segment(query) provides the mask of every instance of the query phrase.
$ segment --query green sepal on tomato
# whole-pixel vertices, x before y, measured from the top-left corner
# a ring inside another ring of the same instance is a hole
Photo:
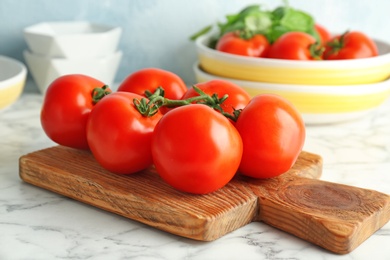
[[[48,87],[46,91],[40,115],[40,119],[42,127],[47,136],[53,141],[61,145],[78,149],[89,149],[86,134],[86,126],[89,116],[97,101],[112,91],[102,82],[89,76],[78,74],[68,74],[70,75],[61,76],[54,80]]]
[[[225,112],[233,115],[236,110],[242,109],[248,104],[251,99],[250,95],[241,87],[227,80],[221,80],[217,79],[195,84],[195,86],[205,93],[211,96],[216,94],[218,98],[222,98],[225,94],[229,97],[220,104],[220,108]],[[190,87],[187,91],[183,96],[182,99],[187,99],[192,97],[199,96],[199,92],[195,91],[194,87]]]
[[[186,84],[184,82],[179,76],[172,72],[165,70],[157,68],[145,68],[136,71],[126,77],[118,87],[118,91],[121,91],[135,93],[146,97],[145,92],[154,93],[158,87],[162,87],[164,90],[164,96],[170,99],[176,100],[180,99],[187,90]],[[163,108],[162,111],[164,113],[168,111],[168,108]]]
[[[151,144],[152,136],[155,126],[163,115],[158,111],[152,116],[146,117],[140,114],[134,104],[134,99],[140,99],[144,97],[135,93],[123,92],[116,92],[107,96],[96,104],[89,117],[86,130],[88,142],[92,153],[99,164],[105,169],[118,174],[131,174],[144,169],[152,165]]]
[[[324,59],[328,60],[351,59],[357,59],[364,58],[373,57],[378,55],[378,50],[376,45],[374,41],[369,37],[363,33],[358,31],[348,31],[343,34],[335,36],[327,42],[325,50],[323,55]]]
[[[153,161],[157,171],[161,178],[174,188],[184,192],[196,194],[206,194],[218,190],[227,184],[235,175],[241,161],[242,149],[242,143],[240,135],[237,130],[229,120],[220,113],[205,105],[201,104],[192,104],[173,109],[164,115],[155,127],[152,140],[152,151]]]

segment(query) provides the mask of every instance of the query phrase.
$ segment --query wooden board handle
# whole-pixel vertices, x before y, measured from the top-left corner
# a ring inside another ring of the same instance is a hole
[[[387,223],[390,217],[390,196],[376,191],[323,181],[297,177],[291,175],[270,180],[265,183],[259,180],[251,180],[247,183],[258,197],[258,214],[254,221],[262,221],[270,225],[337,253],[342,254],[349,253],[364,241],[373,233]]]

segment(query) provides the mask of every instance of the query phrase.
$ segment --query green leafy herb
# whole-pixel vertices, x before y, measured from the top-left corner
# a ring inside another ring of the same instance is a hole
[[[270,42],[273,42],[283,34],[287,32],[294,31],[299,31],[307,33],[312,35],[317,38],[319,36],[313,32],[315,32],[314,28],[315,22],[313,18],[308,14],[302,11],[294,9],[290,7],[284,6],[286,7],[279,7],[272,11],[273,17],[273,25],[268,35],[266,35]]]
[[[245,38],[250,38],[257,34],[263,34],[268,31],[272,24],[272,18],[270,12],[266,11],[262,11],[259,5],[252,5],[245,8],[237,14],[231,15],[226,15],[227,23],[219,23],[218,26],[220,31],[219,35],[220,37],[228,32],[235,31],[246,32],[244,33],[240,33],[241,35],[245,35]]]
[[[261,5],[251,5],[245,8],[236,14],[226,15],[226,21],[223,23],[217,23],[219,32],[214,41],[215,42],[223,35],[228,32],[237,31],[242,38],[247,39],[251,38],[256,34],[261,34],[265,35],[270,43],[272,43],[282,35],[287,32],[294,31],[298,31],[305,32],[313,36],[319,41],[319,36],[315,29],[315,21],[311,15],[302,11],[289,7],[287,3],[284,4],[286,5],[278,7],[273,10],[262,10]],[[212,26],[208,26],[195,34],[191,36],[191,40],[195,40],[198,37],[209,32],[212,28]]]
[[[202,29],[201,30],[190,37],[191,40],[194,40],[200,36],[205,34],[209,32],[212,29],[212,25],[209,25]]]

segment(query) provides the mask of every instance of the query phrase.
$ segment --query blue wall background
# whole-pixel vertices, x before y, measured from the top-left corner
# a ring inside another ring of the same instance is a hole
[[[203,27],[218,21],[224,21],[225,14],[234,13],[250,4],[257,3],[264,5],[267,9],[282,5],[283,1],[266,0],[133,0],[0,0],[0,54],[16,58],[24,62],[22,51],[27,48],[22,33],[23,28],[42,21],[83,20],[122,26],[123,32],[119,47],[124,53],[116,78],[117,83],[121,81],[130,73],[143,67],[159,67],[174,72],[183,78],[188,85],[196,82],[191,68],[197,58],[194,44],[188,40],[189,36]],[[317,21],[333,32],[342,32],[348,29],[362,31],[375,38],[390,42],[390,0],[318,0],[314,1],[300,0],[289,0],[290,5],[311,13]],[[27,90],[35,89],[35,86],[29,86]]]

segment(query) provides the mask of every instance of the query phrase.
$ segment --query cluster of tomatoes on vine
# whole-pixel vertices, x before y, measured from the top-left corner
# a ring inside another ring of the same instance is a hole
[[[291,103],[279,96],[264,94],[251,98],[244,89],[228,81],[216,80],[200,83],[188,88],[180,77],[169,71],[153,68],[147,68],[135,72],[127,77],[119,86],[118,91],[113,92],[103,82],[85,75],[74,74],[60,77],[53,81],[46,91],[41,114],[41,123],[44,131],[50,139],[61,145],[77,149],[90,150],[97,162],[108,171],[118,174],[143,174],[139,172],[154,165],[158,174],[171,186],[181,191],[196,194],[206,194],[222,188],[238,173],[255,178],[272,178],[289,170],[295,162],[303,147],[305,136],[305,129],[303,121],[299,113]]]

